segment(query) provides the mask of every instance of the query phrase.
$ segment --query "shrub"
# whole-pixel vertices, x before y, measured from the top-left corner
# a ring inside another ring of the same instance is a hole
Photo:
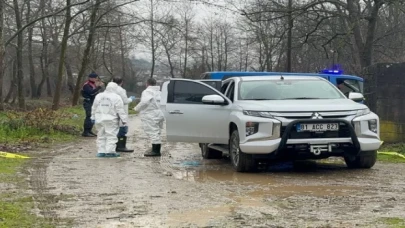
[[[67,109],[63,109],[56,111],[46,108],[39,108],[26,112],[10,111],[2,113],[2,118],[0,118],[0,143],[11,144],[41,142],[51,142],[54,138],[55,140],[62,139],[67,139],[72,137],[72,135],[79,135],[81,125],[79,120],[79,115],[73,112],[78,112],[78,109],[73,108]]]
[[[72,133],[71,130],[71,126],[63,126],[61,122],[66,118],[71,118],[69,114],[64,112],[51,110],[51,109],[42,108],[38,108],[28,112],[22,112],[10,111],[5,114],[7,118],[3,120],[2,124],[7,127],[11,130],[17,130],[21,128],[27,128],[27,127],[39,130],[45,133],[49,134],[56,130],[68,133]]]

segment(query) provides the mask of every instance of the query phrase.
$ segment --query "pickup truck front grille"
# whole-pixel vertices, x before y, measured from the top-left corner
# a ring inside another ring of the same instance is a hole
[[[296,120],[303,119],[307,119],[310,117],[306,116],[287,116],[289,117],[285,117],[283,118]],[[344,115],[340,115],[342,116],[324,116],[323,119],[331,119],[342,118],[342,119],[348,116]]]
[[[296,126],[294,125],[289,134],[287,138],[290,139],[307,139],[314,138],[338,138],[351,137],[350,131],[348,126],[347,125],[342,123],[340,126],[339,131],[335,131],[315,132],[297,132],[296,130]],[[282,126],[281,129],[280,136],[282,137],[286,129],[286,126]]]

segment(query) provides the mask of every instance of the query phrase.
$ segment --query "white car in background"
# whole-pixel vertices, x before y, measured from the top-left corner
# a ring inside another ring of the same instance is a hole
[[[200,143],[203,158],[220,158],[224,153],[230,156],[232,164],[236,171],[243,172],[248,172],[256,170],[258,162],[271,159],[294,160],[311,159],[321,159],[333,156],[344,157],[346,164],[351,168],[370,168],[376,163],[377,151],[381,144],[379,136],[379,117],[366,106],[352,101],[362,99],[364,95],[357,93],[350,93],[348,98],[328,81],[320,77],[298,76],[291,76],[285,77],[281,76],[235,77],[224,80],[220,91],[200,81],[183,79],[173,79],[163,84],[161,105],[166,118],[167,141],[180,142]]]

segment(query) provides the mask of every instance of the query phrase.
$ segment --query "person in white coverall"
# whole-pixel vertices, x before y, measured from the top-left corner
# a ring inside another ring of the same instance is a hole
[[[161,130],[163,127],[164,119],[164,115],[160,108],[160,102],[161,96],[160,87],[156,85],[156,80],[152,78],[149,78],[146,83],[147,88],[142,92],[141,99],[137,106],[133,109],[139,113],[142,123],[143,129],[146,134],[150,140],[152,144],[152,149],[147,151],[143,156],[161,156]]]
[[[115,77],[111,80],[118,85],[116,92],[115,93],[120,96],[122,100],[124,105],[124,109],[127,115],[128,115],[128,105],[135,100],[135,96],[127,97],[127,93],[125,89],[122,87],[123,81],[123,79],[119,77]],[[126,135],[128,132],[128,126],[124,126],[121,121],[119,130],[118,135],[117,134],[118,140],[116,150],[118,152],[132,152],[135,150],[131,149],[127,149],[126,146],[127,139]]]
[[[97,95],[92,106],[92,114],[91,119],[95,124],[98,131],[97,136],[98,157],[103,157],[107,156],[112,157],[117,157],[121,156],[116,152],[117,135],[119,131],[119,124],[120,120],[126,126],[128,116],[125,112],[123,102],[120,96],[115,93],[115,92],[119,86],[113,82],[109,82],[104,92]]]

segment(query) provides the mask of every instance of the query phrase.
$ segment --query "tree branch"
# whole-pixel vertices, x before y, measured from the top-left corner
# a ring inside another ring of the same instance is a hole
[[[59,10],[50,14],[39,17],[23,26],[22,27],[22,28],[17,31],[6,41],[4,45],[5,47],[9,45],[12,40],[27,28],[39,21],[46,18],[52,17],[66,10],[67,8],[75,6],[82,5],[90,1],[91,0],[85,0],[85,1],[73,4],[69,5],[71,6],[66,6]]]

